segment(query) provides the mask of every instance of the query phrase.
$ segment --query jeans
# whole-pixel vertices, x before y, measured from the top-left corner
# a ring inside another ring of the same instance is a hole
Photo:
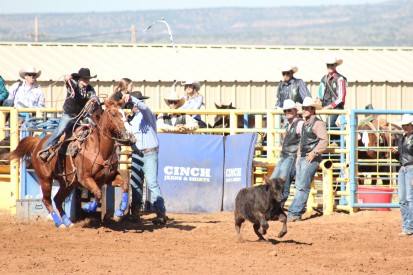
[[[338,114],[334,114],[329,116],[329,123],[328,130],[337,130],[337,126],[336,123],[338,119],[341,116]],[[338,144],[340,144],[340,135],[330,135],[330,142],[335,142]],[[335,106],[337,107],[331,110],[344,110],[344,107],[341,105],[337,106]]]
[[[413,189],[412,185],[413,181],[413,164],[405,167],[401,167],[401,168],[398,174],[398,195],[402,220],[402,230],[406,232],[413,232]]]
[[[154,207],[156,212],[164,214],[166,213],[164,202],[159,185],[157,178],[158,174],[158,152],[149,152],[148,154],[142,155],[134,153],[132,155],[132,174],[131,178],[132,194],[132,208],[137,205],[142,205],[143,188],[144,176],[146,180],[147,189],[150,190],[151,195],[150,198],[150,202]]]
[[[44,145],[43,148],[44,149],[54,145],[58,142],[63,133],[66,133],[66,139],[72,136],[72,129],[75,122],[75,119],[64,113],[63,113],[58,125]]]
[[[310,190],[310,186],[315,174],[321,160],[321,156],[314,159],[311,163],[307,162],[306,157],[300,157],[299,162],[297,166],[296,176],[295,189],[294,199],[288,210],[289,216],[296,217],[300,218],[302,213],[304,212],[309,195]]]
[[[285,155],[287,156],[283,156],[277,165],[270,178],[272,179],[277,178],[281,178],[285,177],[286,179],[284,186],[283,196],[287,200],[290,193],[290,186],[293,180],[293,178],[296,172],[296,155]],[[283,207],[285,203],[286,202],[282,202],[281,207]]]

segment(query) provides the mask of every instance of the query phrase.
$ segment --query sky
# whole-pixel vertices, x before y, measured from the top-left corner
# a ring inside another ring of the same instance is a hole
[[[15,0],[13,1],[7,1],[7,4],[1,6],[0,14],[42,13],[66,13],[89,12],[131,11],[138,10],[176,9],[206,8],[225,7],[270,7],[293,6],[311,6],[334,5],[347,5],[386,2],[385,0],[71,0],[67,1],[53,0]]]

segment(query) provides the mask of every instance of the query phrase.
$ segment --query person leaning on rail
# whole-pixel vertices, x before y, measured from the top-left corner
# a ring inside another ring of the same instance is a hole
[[[288,210],[288,221],[293,222],[301,219],[301,215],[306,212],[306,204],[309,196],[310,186],[320,162],[322,158],[322,153],[326,150],[328,142],[328,137],[325,123],[316,117],[316,110],[322,109],[322,106],[309,97],[306,97],[303,102],[302,106],[303,114],[305,121],[302,127],[301,138],[297,153],[297,158],[296,177],[294,199]]]
[[[63,105],[63,112],[58,125],[44,145],[42,150],[38,154],[39,158],[44,162],[48,162],[55,154],[54,147],[58,142],[61,136],[65,133],[65,137],[66,139],[72,136],[72,128],[86,104],[91,99],[96,104],[99,102],[94,89],[90,84],[90,79],[97,77],[95,76],[91,76],[89,68],[81,68],[77,73],[73,73],[65,76],[67,91],[67,97]]]
[[[175,132],[177,133],[189,131],[196,131],[199,127],[198,123],[191,115],[172,113],[166,114],[159,114],[157,120],[157,125],[158,129],[164,132]],[[178,94],[173,90],[168,96],[164,98],[165,103],[173,110],[176,110],[184,104],[185,100],[184,98],[178,96]]]
[[[391,148],[392,153],[397,154],[401,167],[398,174],[398,196],[402,221],[402,232],[398,235],[405,236],[413,235],[413,185],[412,187],[413,179],[413,115],[408,114],[404,114],[401,121],[395,123],[402,126],[404,132],[403,136],[398,139],[398,148]]]
[[[203,103],[203,97],[199,92],[201,85],[199,81],[191,80],[187,80],[183,83],[184,87],[184,96],[185,102],[179,109],[193,110],[200,109]],[[192,115],[193,118],[198,121],[199,127],[202,128],[207,128],[207,124],[203,121],[201,119],[201,115],[197,114],[196,115]]]
[[[286,118],[288,122],[286,129],[286,133],[282,145],[282,150],[281,154],[282,156],[270,178],[272,179],[277,178],[285,178],[286,180],[284,186],[284,193],[283,191],[284,200],[281,204],[281,207],[283,207],[290,193],[290,186],[296,171],[296,162],[298,147],[301,137],[301,131],[303,123],[303,119],[297,115],[298,109],[301,109],[301,106],[290,99],[286,99],[283,103],[283,111]]]

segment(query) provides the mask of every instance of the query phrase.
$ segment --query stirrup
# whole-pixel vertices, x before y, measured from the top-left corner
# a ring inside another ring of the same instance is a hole
[[[51,159],[55,156],[56,152],[51,148],[53,147],[48,147],[48,148],[40,150],[37,155],[43,162],[48,163],[52,160]],[[47,152],[50,154],[47,157],[47,159],[42,158],[41,155],[41,154],[45,153]]]

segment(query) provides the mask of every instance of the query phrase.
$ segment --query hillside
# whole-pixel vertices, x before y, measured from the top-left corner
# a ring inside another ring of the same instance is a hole
[[[228,8],[160,11],[135,11],[99,13],[53,14],[37,14],[39,21],[39,42],[90,42],[131,43],[131,26],[135,24],[137,31],[137,43],[169,43],[167,28],[159,23],[146,33],[142,31],[153,22],[163,17],[171,26],[176,44],[243,44],[266,45],[301,45],[316,46],[320,45],[341,46],[413,46],[413,2],[405,0],[399,0],[379,4],[346,6],[264,8]],[[35,14],[14,15],[1,15],[0,20],[0,41],[33,41],[34,25]]]

